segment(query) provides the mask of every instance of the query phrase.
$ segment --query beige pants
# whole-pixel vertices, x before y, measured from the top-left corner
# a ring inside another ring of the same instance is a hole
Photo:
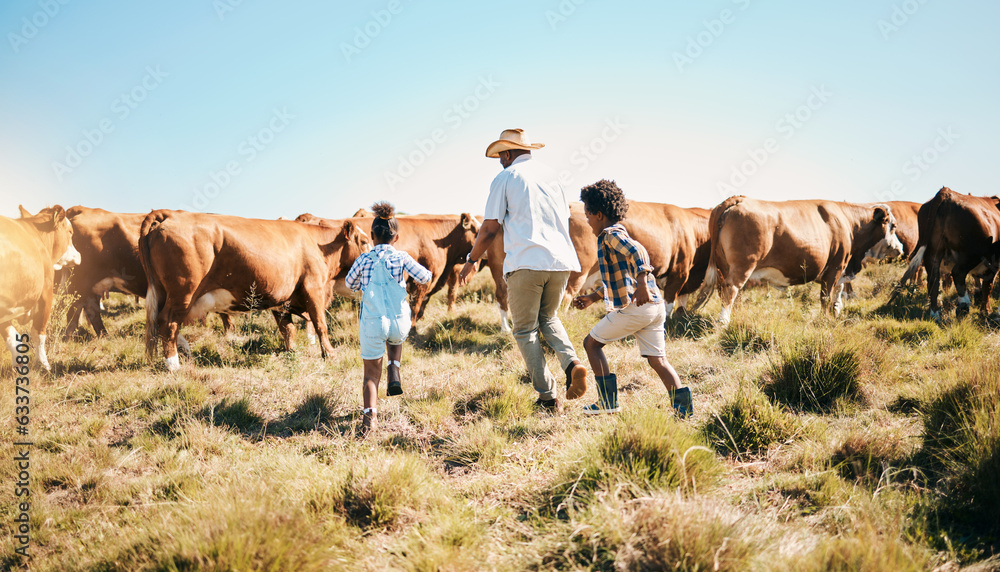
[[[508,302],[514,336],[526,365],[534,387],[544,401],[555,398],[556,381],[547,367],[539,333],[560,358],[560,370],[564,370],[578,357],[557,314],[569,277],[569,271],[558,272],[520,269],[507,274]]]

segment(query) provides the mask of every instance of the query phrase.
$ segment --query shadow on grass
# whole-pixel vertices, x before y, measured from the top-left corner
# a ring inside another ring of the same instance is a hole
[[[894,289],[887,302],[871,312],[869,316],[880,317],[888,317],[900,320],[922,320],[927,319],[927,308],[928,303],[926,289],[913,285],[906,285]]]
[[[209,424],[229,430],[251,441],[259,441],[268,436],[282,438],[327,429],[345,434],[353,429],[358,417],[356,413],[337,416],[333,414],[333,404],[328,396],[320,393],[315,393],[306,397],[295,409],[272,421],[267,421],[253,409],[251,400],[246,397],[235,399],[226,398],[216,405],[204,407],[196,416]]]
[[[447,351],[464,350],[479,354],[498,353],[511,347],[511,337],[501,333],[497,324],[484,324],[474,321],[468,315],[452,316],[434,322],[421,334],[410,336],[414,343],[418,348],[436,351]]]
[[[713,332],[715,327],[715,321],[703,315],[687,312],[683,312],[667,318],[664,324],[665,331],[667,338],[687,338],[696,340],[704,338]]]

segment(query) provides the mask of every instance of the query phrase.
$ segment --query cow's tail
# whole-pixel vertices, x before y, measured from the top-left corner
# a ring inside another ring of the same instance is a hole
[[[149,239],[149,234],[155,231],[159,224],[168,217],[164,211],[153,211],[145,217],[141,225],[138,243],[138,252],[141,264],[146,275],[148,284],[145,303],[146,315],[145,341],[147,357],[151,362],[155,357],[159,338],[157,324],[161,304],[165,297],[163,288],[151,262]]]
[[[719,239],[723,214],[730,208],[739,204],[745,198],[741,196],[735,196],[727,199],[715,207],[711,212],[709,220],[710,246],[710,256],[704,280],[698,291],[696,300],[691,307],[691,311],[697,311],[710,300],[713,292],[717,289],[719,282],[719,270],[717,264],[716,254],[719,247]]]
[[[715,264],[714,253],[710,259],[708,268],[701,286],[697,292],[697,297],[691,307],[691,311],[697,311],[709,301],[716,287],[718,272]]]
[[[927,245],[920,245],[912,255],[907,269],[899,280],[899,287],[913,280],[921,268],[926,251]]]

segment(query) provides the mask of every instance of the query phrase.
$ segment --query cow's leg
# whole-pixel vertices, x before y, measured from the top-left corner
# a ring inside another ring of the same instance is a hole
[[[453,311],[457,296],[457,285],[459,273],[461,271],[454,270],[448,275],[447,286],[447,310],[450,315]]]
[[[980,311],[983,316],[987,316],[989,313],[990,300],[996,275],[996,270],[988,267],[986,274],[981,277],[981,286],[979,291],[980,299],[979,298]]]
[[[967,280],[968,273],[971,269],[969,264],[964,260],[954,266],[951,273],[953,283],[955,287],[958,298],[956,301],[956,317],[961,318],[968,314],[972,301],[968,291]]]
[[[283,338],[284,346],[287,351],[294,351],[295,347],[295,326],[291,314],[276,310],[271,310]]]
[[[512,332],[508,313],[508,301],[507,284],[502,269],[502,263],[497,259],[502,257],[503,252],[501,249],[499,253],[494,253],[491,246],[491,254],[487,261],[488,266],[495,286],[495,298],[500,318],[500,327],[502,333],[509,334]]]
[[[306,319],[304,328],[309,345],[313,346],[317,345],[317,337],[315,329],[310,319]]]
[[[851,300],[856,298],[853,288],[853,282],[850,280],[844,282],[842,289],[842,294],[845,299]]]
[[[322,299],[318,300],[311,295],[307,294],[306,303],[306,308],[309,318],[312,323],[319,338],[321,350],[321,354],[324,359],[328,359],[333,354],[333,347],[329,340],[325,316],[325,311],[326,305]],[[318,285],[314,288],[310,288],[307,284],[306,289],[307,292],[322,292],[322,290]]]
[[[190,356],[190,349],[187,343],[180,334],[180,328],[183,318],[186,314],[186,304],[180,307],[170,304],[169,299],[157,316],[157,330],[162,341],[165,363],[168,371],[177,371],[180,367],[178,348],[178,337],[182,340],[182,344],[187,348],[187,352]]]
[[[228,336],[234,333],[235,328],[232,319],[230,315],[225,313],[219,314],[224,334]]]
[[[681,294],[676,297],[673,313],[678,317],[686,314],[687,312],[686,306],[689,294]],[[668,316],[670,315],[668,311]]]
[[[83,297],[75,301],[70,307],[67,313],[67,320],[66,327],[63,339],[67,341],[71,340],[75,335],[79,327],[79,320],[84,308],[85,300]]]
[[[927,277],[927,284],[929,303],[929,318],[936,320],[940,317],[939,297],[941,286],[941,256],[935,252],[928,249],[927,253],[924,260],[924,266]]]
[[[100,297],[92,296],[88,296],[84,301],[83,310],[89,322],[94,330],[96,336],[101,337],[107,335],[107,331],[103,323],[101,315],[101,308]],[[66,331],[69,332],[68,326]]]
[[[719,320],[721,325],[726,326],[731,322],[732,308],[740,291],[749,279],[756,267],[757,259],[740,260],[740,266],[729,266],[728,261],[720,256],[717,261],[718,283],[718,289],[722,307]]]
[[[688,272],[684,270],[678,273],[670,279],[665,282],[663,288],[663,297],[666,307],[666,317],[670,318],[675,306],[677,295],[681,290],[687,280]]]
[[[11,354],[12,362],[15,367],[18,365],[15,358],[18,354],[16,348],[18,344],[18,333],[14,327],[8,323],[5,329],[6,336],[5,339],[6,344]]]
[[[719,321],[721,325],[726,326],[731,322],[732,308],[741,288],[726,281],[720,282],[719,293],[722,304]]]
[[[34,344],[37,358],[39,362],[46,371],[52,371],[47,358],[45,347],[47,326],[49,321],[52,309],[53,291],[50,289],[44,289],[41,297],[31,313],[32,321],[32,325],[31,340]]]
[[[414,282],[412,288],[411,293],[412,299],[411,312],[414,322],[418,321],[422,316],[429,300],[427,293],[429,290],[429,285],[419,284]]]

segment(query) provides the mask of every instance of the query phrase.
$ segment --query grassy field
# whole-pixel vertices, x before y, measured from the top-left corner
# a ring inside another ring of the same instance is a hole
[[[729,328],[716,327],[717,297],[703,315],[668,322],[667,356],[694,393],[696,414],[686,421],[675,420],[665,390],[630,341],[606,347],[620,384],[622,414],[592,418],[579,410],[597,397],[593,388],[558,417],[539,412],[516,345],[498,329],[489,276],[479,275],[450,315],[436,297],[403,351],[403,397],[379,398],[381,428],[372,439],[359,440],[362,366],[358,352],[356,317],[349,301],[328,311],[334,355],[324,362],[301,334],[299,352],[283,353],[270,314],[239,317],[235,334],[226,337],[214,316],[207,325],[184,328],[194,353],[175,374],[145,360],[143,345],[144,312],[129,297],[111,298],[107,338],[61,342],[61,311],[50,333],[51,376],[31,371],[30,550],[33,570],[865,570],[1000,569],[1000,336],[976,311],[963,321],[921,319],[927,294],[910,291],[888,305],[889,291],[902,266],[870,268],[855,284],[860,295],[837,321],[819,314],[818,286],[745,291]],[[7,352],[0,359],[3,495],[0,504],[0,568],[16,568],[15,439],[14,381]],[[586,311],[564,311],[564,324],[582,354],[582,339],[600,316],[599,304]]]

